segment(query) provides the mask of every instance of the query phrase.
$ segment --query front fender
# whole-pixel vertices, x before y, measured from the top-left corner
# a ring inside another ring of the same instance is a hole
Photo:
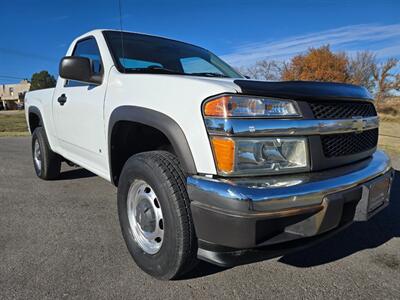
[[[197,174],[196,166],[188,143],[185,134],[179,125],[170,117],[160,112],[147,108],[135,106],[121,106],[113,110],[110,117],[108,127],[108,147],[110,170],[112,170],[111,162],[111,137],[115,124],[120,121],[129,121],[139,123],[153,127],[160,131],[168,138],[172,145],[176,154],[180,161],[185,171],[188,175]]]

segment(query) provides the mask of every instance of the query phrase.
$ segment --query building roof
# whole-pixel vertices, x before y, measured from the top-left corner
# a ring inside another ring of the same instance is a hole
[[[26,80],[22,80],[20,83],[12,84],[0,84],[0,100],[16,100],[20,99],[20,95],[23,95],[30,90],[30,82]]]

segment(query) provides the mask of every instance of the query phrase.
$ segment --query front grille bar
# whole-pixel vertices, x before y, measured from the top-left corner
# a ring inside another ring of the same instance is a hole
[[[239,119],[209,118],[205,118],[205,123],[209,134],[213,135],[234,136],[246,136],[250,137],[257,136],[299,136],[322,135],[346,133],[358,132],[359,133],[363,131],[378,128],[379,124],[379,118],[376,116],[372,117],[348,119],[330,120],[297,120],[292,119],[288,120],[276,119]]]

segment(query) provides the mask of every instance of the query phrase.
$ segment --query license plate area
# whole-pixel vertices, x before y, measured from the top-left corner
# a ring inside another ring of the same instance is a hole
[[[390,173],[378,178],[363,185],[363,190],[362,197],[357,206],[354,221],[366,221],[378,212],[389,204],[390,189],[392,181],[392,171]]]
[[[384,178],[384,179],[377,182],[375,182],[369,187],[368,212],[369,214],[373,212],[374,210],[378,208],[386,202],[388,201],[388,197],[390,185],[390,178]]]

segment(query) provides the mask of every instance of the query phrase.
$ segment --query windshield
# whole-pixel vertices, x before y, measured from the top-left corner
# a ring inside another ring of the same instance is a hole
[[[202,48],[193,45],[164,38],[141,34],[113,31],[103,31],[104,35],[113,57],[115,63],[119,71],[126,73],[142,73],[175,74],[212,77],[243,78],[242,76],[226,63],[210,52]]]

